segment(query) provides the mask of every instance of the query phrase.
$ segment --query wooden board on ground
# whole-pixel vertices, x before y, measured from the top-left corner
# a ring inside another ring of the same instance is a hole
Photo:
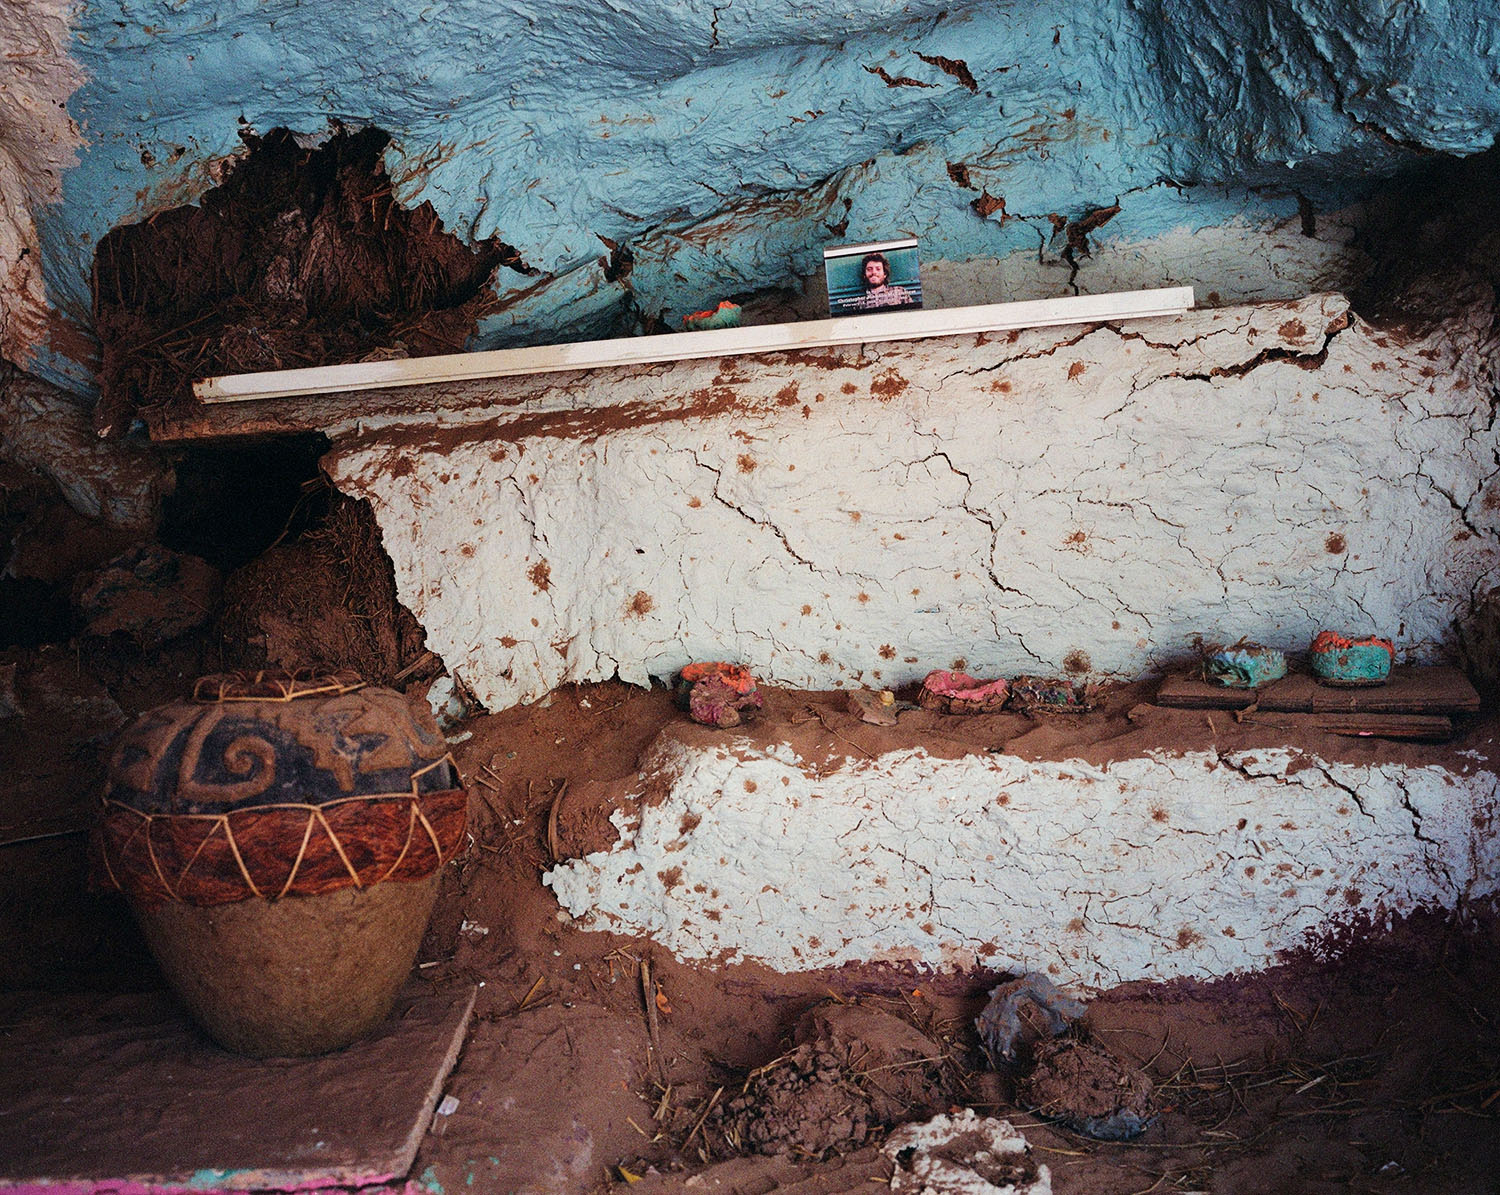
[[[1230,688],[1203,680],[1197,673],[1168,675],[1163,681],[1156,697],[1156,704],[1171,708],[1221,710],[1238,710],[1256,704],[1258,694],[1256,690]]]
[[[1261,710],[1235,715],[1247,724],[1291,731],[1315,731],[1353,737],[1371,737],[1423,741],[1445,741],[1453,736],[1452,720],[1448,716],[1381,713],[1304,713]]]
[[[0,1190],[18,1187],[34,1195],[197,1190],[232,1191],[363,1186],[399,1178],[409,1170],[465,1038],[477,991],[471,984],[444,991],[414,980],[402,993],[391,1016],[374,1035],[336,1053],[317,1058],[253,1060],[214,1047],[165,994],[65,996],[22,993],[0,1001],[7,1061],[0,1078]]]
[[[1402,665],[1393,669],[1386,685],[1342,689],[1320,683],[1307,673],[1293,673],[1258,690],[1228,689],[1187,673],[1166,677],[1157,696],[1157,704],[1176,708],[1239,710],[1255,704],[1262,711],[1310,713],[1370,713],[1446,715],[1477,712],[1481,703],[1477,692],[1465,676],[1454,667]]]

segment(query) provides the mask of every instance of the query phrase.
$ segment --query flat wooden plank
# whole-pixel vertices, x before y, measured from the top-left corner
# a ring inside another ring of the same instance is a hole
[[[471,985],[444,990],[414,980],[403,992],[392,1015],[373,1036],[320,1058],[251,1060],[221,1051],[196,1029],[165,994],[118,996],[9,996],[4,1003],[6,1065],[0,1074],[0,1189],[20,1188],[32,1195],[131,1192],[282,1190],[362,1186],[404,1176],[410,1168],[465,1039],[477,989]]]
[[[1451,719],[1445,716],[1379,713],[1303,713],[1266,711],[1262,709],[1240,715],[1238,720],[1248,724],[1292,731],[1307,730],[1352,737],[1373,737],[1425,741],[1444,741],[1452,737],[1453,729]]]
[[[1195,673],[1169,675],[1163,680],[1157,695],[1156,704],[1172,708],[1233,710],[1245,708],[1256,703],[1257,695],[1255,690],[1228,688],[1222,685],[1205,681]]]
[[[1317,692],[1321,687],[1309,673],[1292,672],[1271,685],[1265,686],[1260,692],[1258,704],[1261,709],[1269,711],[1312,712],[1315,707]]]
[[[1359,711],[1364,712],[1465,713],[1477,712],[1480,707],[1480,695],[1462,672],[1450,666],[1396,666],[1386,684],[1365,688],[1341,688],[1322,685],[1317,686],[1312,707],[1315,712]]]
[[[1257,691],[1229,689],[1206,682],[1194,674],[1172,675],[1163,681],[1156,704],[1175,708],[1236,710],[1255,705],[1262,711],[1313,713],[1457,714],[1478,712],[1480,695],[1459,669],[1444,665],[1397,665],[1385,685],[1355,688],[1342,688],[1320,684],[1311,674],[1295,672]]]
[[[203,403],[221,403],[449,383],[467,380],[837,346],[1181,314],[1195,305],[1191,286],[952,308],[870,313],[831,319],[414,358],[216,376],[194,382],[193,393]]]

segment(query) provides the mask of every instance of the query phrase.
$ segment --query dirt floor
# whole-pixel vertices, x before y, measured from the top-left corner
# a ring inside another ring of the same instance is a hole
[[[687,1177],[717,1162],[725,1191],[866,1189],[891,1166],[867,1147],[884,1133],[838,1143],[791,1141],[781,1158],[732,1162],[735,1122],[718,1111],[747,1091],[774,1100],[755,1074],[800,1045],[799,1020],[828,1001],[878,1010],[922,1031],[941,1048],[941,1065],[929,1067],[941,1092],[909,1093],[909,1116],[925,1114],[924,1096],[1006,1116],[1025,1131],[1060,1192],[1216,1191],[1494,1191],[1500,1170],[1500,925],[1493,908],[1415,918],[1391,932],[1354,939],[1335,961],[1309,954],[1265,973],[1212,983],[1131,984],[1092,1000],[1085,1021],[1092,1040],[1153,1079],[1158,1123],[1132,1143],[1101,1144],[1019,1108],[1015,1083],[988,1068],[972,1026],[998,973],[925,974],[874,965],[785,977],[754,966],[687,966],[641,940],[575,931],[537,878],[552,856],[597,846],[603,808],[582,801],[569,816],[569,793],[591,782],[593,793],[634,774],[636,757],[678,713],[666,694],[608,685],[559,690],[546,705],[471,721],[458,753],[474,797],[476,850],[448,884],[424,950],[425,975],[481,978],[480,1019],[450,1090],[473,1098],[475,1110],[427,1140],[422,1157],[451,1191],[491,1158],[551,1175],[566,1155],[571,1189],[588,1190],[623,1173],[662,1176],[639,1190],[688,1190]],[[1149,733],[1122,716],[1141,694],[1126,689],[1085,727],[1001,716],[963,721],[963,735],[997,736],[1015,751],[1064,735],[1098,739],[1086,754],[1119,755]],[[789,719],[804,708],[799,750],[835,754],[874,748],[892,731],[862,724],[845,710],[843,696],[770,693],[766,720]],[[543,1093],[514,1071],[516,1053],[554,1056]],[[655,1051],[641,983],[643,965],[658,992]],[[516,1141],[557,1141],[548,1161]],[[559,1032],[597,1042],[567,1054]],[[887,1048],[900,1031],[888,1024],[870,1035]],[[1343,753],[1371,751],[1370,742],[1344,739]],[[609,1061],[603,1068],[577,1059],[584,1052]]]
[[[1084,1017],[1089,1049],[1112,1060],[1135,1099],[1147,1074],[1155,1123],[1133,1142],[1098,1142],[1037,1113],[1072,1079],[1027,1079],[1027,1048],[1014,1075],[992,1070],[973,1027],[989,990],[1008,976],[990,972],[929,974],[879,965],[786,976],[752,965],[685,965],[648,941],[577,930],[539,880],[549,862],[607,842],[605,796],[624,789],[644,748],[681,715],[667,693],[608,684],[562,689],[537,706],[471,719],[453,733],[471,797],[472,849],[448,872],[417,973],[431,984],[480,983],[476,1020],[447,1090],[459,1107],[434,1121],[412,1173],[446,1191],[833,1192],[874,1190],[895,1165],[878,1150],[892,1124],[963,1106],[1007,1117],[1024,1131],[1059,1192],[1495,1192],[1500,1165],[1500,917],[1489,907],[1415,917],[1387,933],[1352,936],[1335,960],[1311,952],[1267,972],[1210,983],[1131,984],[1097,995]],[[179,645],[149,658],[48,648],[6,651],[18,706],[45,714],[62,733],[36,735],[32,715],[0,719],[0,742],[17,782],[0,796],[0,821],[12,843],[0,848],[0,991],[153,991],[161,983],[125,912],[108,899],[82,894],[83,836],[74,832],[99,776],[99,754],[119,720],[187,688],[203,651]],[[958,720],[914,710],[896,730],[859,722],[841,695],[768,692],[767,719],[792,725],[804,753],[853,754],[914,734],[941,752],[966,749],[971,738],[1047,755],[1066,734],[1082,752],[1108,759],[1170,732],[1136,709],[1146,692],[1126,686],[1085,722],[1033,721],[1010,714]],[[1316,746],[1356,757],[1381,748],[1347,738]],[[1484,721],[1469,730],[1471,744],[1490,738],[1495,727]],[[1271,729],[1218,727],[1254,742]],[[1090,1061],[1070,1046],[1058,1067]],[[1403,745],[1404,757],[1439,749]]]

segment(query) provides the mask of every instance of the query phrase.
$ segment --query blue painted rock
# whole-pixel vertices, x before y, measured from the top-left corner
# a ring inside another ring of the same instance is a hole
[[[1349,687],[1378,685],[1386,682],[1394,661],[1393,641],[1375,636],[1352,638],[1324,630],[1315,637],[1310,648],[1310,665],[1315,677],[1324,684]]]
[[[1210,650],[1203,660],[1203,679],[1231,688],[1254,689],[1286,676],[1287,666],[1284,654],[1276,649],[1253,643],[1242,643],[1235,646]]]
[[[742,310],[739,306],[726,300],[720,302],[714,309],[697,312],[684,317],[683,322],[686,331],[709,330],[736,327],[740,326]]]

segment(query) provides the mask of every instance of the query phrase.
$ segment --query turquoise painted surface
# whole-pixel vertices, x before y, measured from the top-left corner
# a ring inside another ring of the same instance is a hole
[[[1211,653],[1204,661],[1203,670],[1205,679],[1233,688],[1258,688],[1286,675],[1287,665],[1284,654],[1278,650],[1259,646],[1224,648]]]
[[[1434,150],[1463,155],[1488,148],[1500,123],[1500,0],[1258,0],[1076,0],[984,3],[653,0],[629,6],[508,0],[439,0],[379,10],[341,0],[309,5],[290,0],[101,0],[78,11],[74,51],[90,78],[68,103],[89,144],[64,180],[64,202],[39,213],[50,300],[86,324],[92,248],[105,231],[201,193],[208,163],[238,150],[240,131],[286,126],[317,139],[336,121],[382,126],[395,137],[386,159],[403,201],[431,200],[450,229],[470,239],[499,236],[540,274],[501,269],[496,288],[513,302],[484,326],[479,347],[629,332],[643,313],[669,321],[726,296],[791,282],[818,269],[823,244],[903,234],[921,237],[924,260],[985,258],[1047,248],[1055,214],[1070,219],[1119,202],[1120,213],[1094,237],[1130,241],[1246,215],[1285,216],[1296,210],[1295,190],[1328,204]],[[609,278],[605,237],[635,254],[628,278]],[[87,371],[53,360],[49,372],[83,386]],[[1006,204],[983,218],[970,204],[986,193]]]
[[[1319,678],[1343,684],[1378,684],[1384,682],[1389,676],[1393,660],[1391,650],[1382,644],[1355,643],[1342,647],[1334,646],[1321,650],[1316,647],[1310,654],[1312,671]]]

